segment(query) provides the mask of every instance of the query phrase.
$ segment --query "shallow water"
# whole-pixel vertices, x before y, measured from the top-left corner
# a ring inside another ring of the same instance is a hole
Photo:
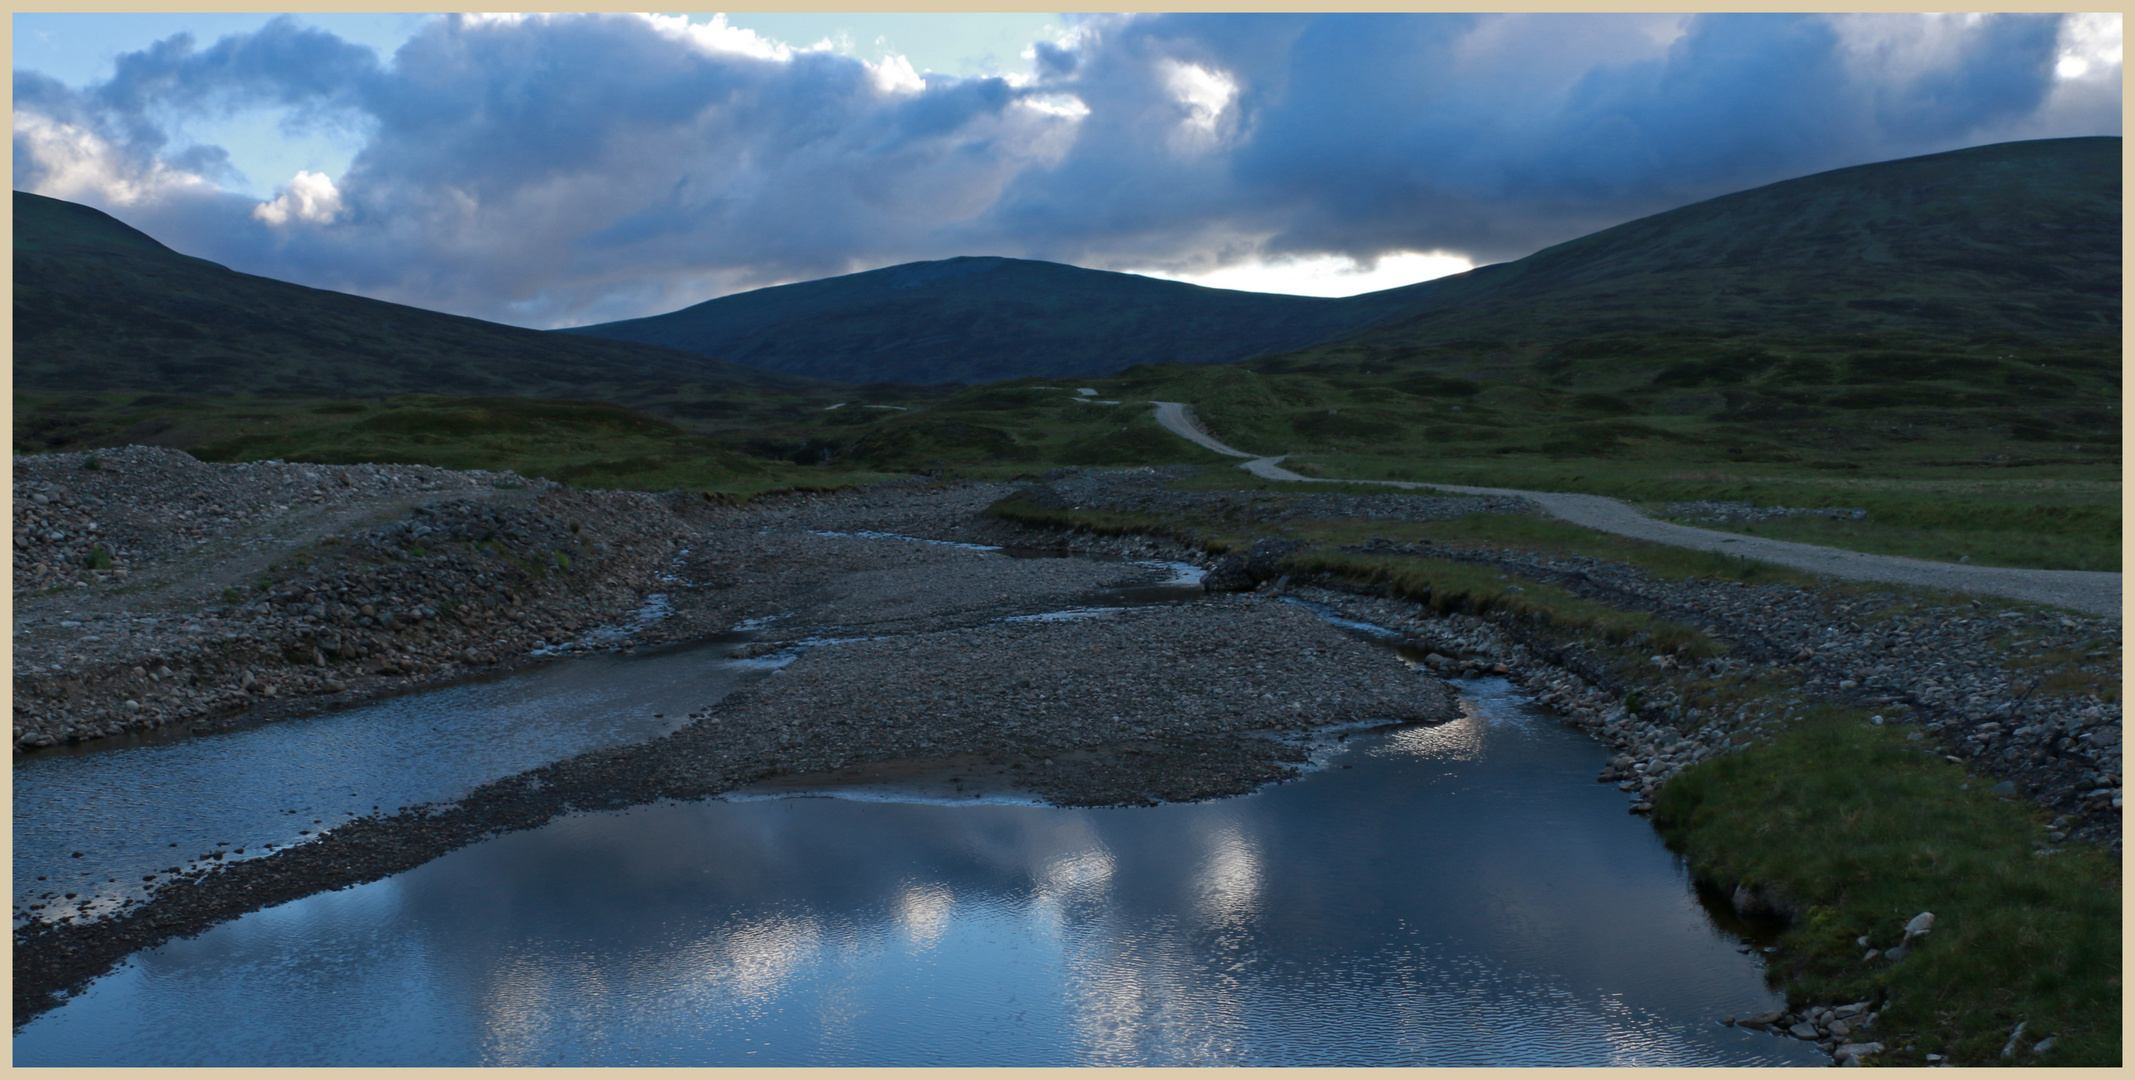
[[[680,727],[690,711],[715,703],[738,686],[792,660],[799,650],[856,639],[818,638],[756,660],[734,660],[725,651],[773,621],[765,617],[736,626],[733,639],[624,654],[609,652],[565,658],[532,672],[418,692],[347,709],[201,737],[158,735],[103,741],[32,755],[14,766],[14,897],[18,925],[26,907],[49,892],[61,898],[36,915],[101,915],[148,892],[145,874],[159,876],[220,849],[225,859],[258,857],[364,814],[459,798],[485,783],[591,750],[650,740]],[[1185,601],[1200,596],[1200,570],[1187,564],[1142,562],[1170,576],[1149,584],[1093,591],[1084,598],[1089,607],[1042,617],[1070,617],[1122,607]],[[670,611],[665,595],[656,595],[628,623],[587,632],[587,645],[619,640]],[[866,538],[945,543],[878,533],[860,533]],[[1065,551],[1016,552],[1023,557],[1061,557]]]
[[[18,905],[46,892],[76,892],[99,901],[99,912],[118,900],[142,895],[143,875],[181,866],[225,843],[254,857],[374,810],[455,799],[485,783],[592,749],[648,740],[681,726],[688,714],[776,664],[732,660],[720,644],[624,654],[609,653],[570,659],[514,676],[404,695],[353,708],[214,735],[28,758],[14,767],[14,891]]]
[[[1465,683],[1472,710],[1452,724],[1351,737],[1322,770],[1249,796],[1196,804],[1097,810],[998,804],[935,805],[821,798],[675,804],[574,817],[472,846],[390,879],[281,905],[141,955],[15,1036],[16,1065],[1111,1065],[1826,1064],[1813,1047],[1716,1023],[1778,1005],[1757,968],[1701,909],[1682,869],[1614,789],[1591,781],[1606,752],[1532,707],[1502,679]]]

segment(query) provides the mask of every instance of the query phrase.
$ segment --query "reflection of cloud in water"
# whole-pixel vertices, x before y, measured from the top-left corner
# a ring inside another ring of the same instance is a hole
[[[955,908],[954,897],[948,889],[937,882],[909,885],[896,899],[894,907],[896,919],[914,947],[923,950],[934,944],[948,925]]]
[[[548,958],[520,956],[509,961],[494,972],[479,1005],[482,1047],[486,1059],[501,1067],[539,1065],[546,1059],[559,995],[578,997],[599,983],[589,983],[582,972],[566,973]]]
[[[1109,883],[1115,868],[1113,856],[1092,836],[1092,846],[1068,852],[1045,863],[1038,869],[1035,892],[1037,900],[1060,899],[1096,900]]]
[[[820,950],[824,931],[814,918],[776,915],[718,928],[683,951],[682,964],[688,975],[707,988],[714,988],[736,1004],[760,1004],[784,989],[789,978]]]
[[[1215,838],[1196,875],[1200,911],[1208,923],[1215,925],[1237,925],[1251,920],[1257,913],[1257,903],[1261,890],[1262,866],[1258,850],[1234,826],[1223,829]]]

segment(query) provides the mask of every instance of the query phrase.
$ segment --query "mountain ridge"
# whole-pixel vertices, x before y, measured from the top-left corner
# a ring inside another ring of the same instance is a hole
[[[1969,339],[1995,334],[2061,338],[2119,333],[2119,137],[2093,137],[2006,143],[1831,170],[1724,195],[1601,230],[1518,259],[1408,286],[1340,299],[1237,292],[1050,263],[986,256],[907,264],[724,296],[662,315],[571,329],[568,333],[656,343],[753,364],[854,382],[985,382],[1024,376],[1100,376],[1148,362],[1229,362],[1343,345],[1381,353],[1448,347],[1460,341],[1571,340],[1609,333],[1687,331],[1804,337],[1852,332]],[[1058,291],[1049,304],[1028,295],[1042,284]]]
[[[417,393],[619,396],[636,389],[689,384],[767,389],[808,383],[804,378],[657,347],[525,329],[246,274],[175,250],[95,208],[19,191],[14,193],[14,371],[18,389],[68,390],[86,386],[170,393],[258,393],[325,396],[376,396]]]

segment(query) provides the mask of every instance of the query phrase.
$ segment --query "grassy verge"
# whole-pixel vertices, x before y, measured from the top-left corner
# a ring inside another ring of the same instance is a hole
[[[1684,520],[1685,525],[1866,552],[1950,562],[1967,561],[1979,565],[2120,572],[2121,550],[2116,536],[2118,521],[2079,533],[2051,528],[1995,527],[1977,517],[1965,525],[1911,525],[1875,520],[1853,521],[1803,516],[1755,522]]]
[[[1954,480],[1943,470],[1892,468],[1885,475],[1835,476],[1789,466],[1690,468],[1670,462],[1454,462],[1360,454],[1317,454],[1286,461],[1286,466],[1311,475],[1432,482],[1611,495],[1632,500],[1659,517],[1666,503],[1712,500],[1801,508],[1840,507],[1866,510],[1862,521],[1807,516],[1752,523],[1687,522],[1702,527],[1877,553],[2002,566],[2119,571],[2121,564],[2121,491],[2117,467],[2058,470],[2067,475],[2037,475],[2041,470],[1981,470],[1980,475]]]
[[[1298,574],[1324,573],[1357,583],[1384,586],[1394,594],[1443,612],[1463,612],[1575,634],[1592,634],[1611,645],[1637,644],[1640,651],[1684,652],[1697,659],[1721,654],[1726,647],[1693,627],[1590,601],[1562,589],[1486,567],[1438,559],[1392,556],[1365,556],[1308,549],[1289,560]]]
[[[1745,883],[1791,899],[1801,910],[1783,935],[1774,979],[1792,1000],[1807,1002],[1886,1001],[1871,1037],[1889,1045],[1888,1064],[1920,1064],[1927,1053],[1946,1054],[1960,1064],[2118,1065],[2120,1058],[2120,871],[2116,862],[2093,849],[2034,855],[2046,844],[2043,811],[2031,804],[1991,797],[1988,783],[1906,740],[1901,728],[1872,726],[1856,711],[1814,710],[1785,733],[1749,751],[1700,763],[1661,789],[1656,799],[1655,822],[1697,875],[1724,885]],[[1934,928],[1900,961],[1863,955],[1898,945],[1905,922],[1924,910],[1936,914]],[[2004,1061],[1999,1053],[2018,1022],[2025,1022],[2024,1052]],[[2049,1051],[2032,1057],[2028,1047],[2052,1036]]]

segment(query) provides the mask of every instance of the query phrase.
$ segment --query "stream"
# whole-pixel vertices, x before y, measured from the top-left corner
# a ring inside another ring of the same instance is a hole
[[[1607,753],[1497,677],[1462,682],[1463,716],[1443,725],[1362,730],[1330,743],[1303,777],[1233,799],[1132,808],[1056,808],[1011,796],[932,801],[885,789],[738,791],[719,799],[575,815],[472,845],[387,879],[279,905],[142,953],[15,1033],[14,1063],[27,1066],[1826,1065],[1814,1046],[1718,1023],[1782,1005],[1723,904],[1702,903],[1682,866],[1612,787],[1592,782]],[[91,914],[139,894],[140,878],[217,849],[252,857],[372,808],[450,799],[482,783],[593,747],[651,739],[780,660],[735,661],[720,643],[567,659],[534,672],[216,736],[26,761],[15,770],[17,904],[61,887],[92,899]],[[1177,599],[1155,591],[1095,598],[1092,606]]]

